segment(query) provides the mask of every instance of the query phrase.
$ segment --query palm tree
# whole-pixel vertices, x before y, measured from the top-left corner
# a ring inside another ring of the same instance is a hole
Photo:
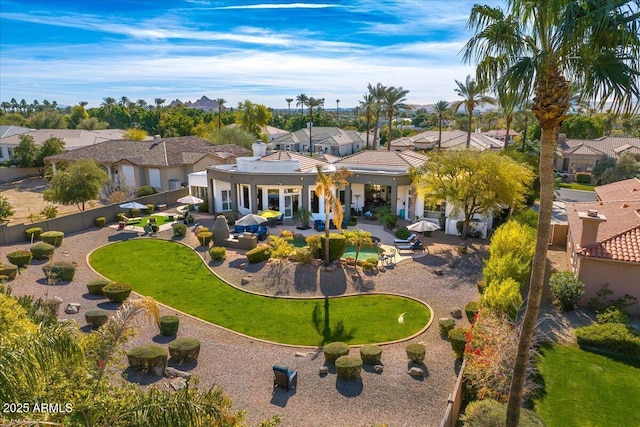
[[[554,187],[553,164],[557,131],[568,114],[571,94],[568,77],[581,88],[581,99],[593,101],[601,107],[608,102],[615,113],[635,110],[640,96],[639,67],[640,47],[638,2],[634,0],[595,0],[588,2],[577,0],[566,0],[554,2],[510,0],[506,10],[477,5],[473,7],[469,21],[469,27],[475,29],[475,35],[466,43],[464,59],[469,62],[476,59],[478,63],[477,74],[489,84],[504,85],[522,93],[526,100],[533,90],[534,95],[532,111],[541,126],[540,151],[540,204],[536,246],[533,261],[526,309],[523,320],[510,391],[506,423],[510,427],[518,425],[523,387],[532,339],[538,317],[544,282]]]
[[[470,148],[471,131],[472,127],[473,113],[474,109],[484,104],[494,104],[495,100],[488,96],[484,95],[485,87],[479,84],[468,75],[464,83],[455,80],[455,84],[459,87],[454,90],[463,100],[456,101],[451,104],[451,109],[455,114],[463,104],[468,116],[468,124],[466,144],[466,148]]]
[[[304,114],[304,107],[307,105],[308,101],[309,98],[303,93],[299,94],[301,95],[296,96],[296,106],[301,108],[301,114]]]
[[[312,141],[312,136],[311,132],[313,124],[313,108],[323,106],[325,101],[324,98],[319,98],[317,99],[313,97],[309,97],[307,100],[307,104],[309,108],[310,119],[309,123],[309,144],[310,156],[313,152]]]
[[[516,110],[524,101],[521,94],[509,90],[504,86],[499,86],[497,89],[497,102],[504,116],[506,124],[506,131],[504,145],[503,149],[507,149],[509,141],[509,134]]]
[[[363,246],[368,247],[375,246],[371,237],[371,233],[360,229],[356,228],[352,230],[343,230],[343,234],[347,240],[347,244],[355,246],[355,255],[356,269],[360,251]]]
[[[372,108],[375,119],[373,149],[376,150],[379,148],[378,143],[378,132],[379,120],[382,108],[382,102],[386,89],[387,88],[380,83],[377,83],[376,86],[373,86],[369,83],[367,88],[372,98]]]
[[[286,98],[285,101],[287,102],[288,106],[288,115],[290,115],[291,114],[290,107],[292,101],[294,101],[294,99],[292,98]]]
[[[324,199],[325,217],[325,245],[324,262],[325,266],[330,265],[329,242],[330,244],[330,228],[329,224],[330,218],[330,213],[333,212],[333,223],[338,229],[342,228],[343,211],[340,201],[336,196],[335,189],[348,184],[346,178],[353,174],[345,168],[336,169],[333,165],[328,166],[317,165],[317,175],[315,193],[318,197]]]
[[[372,111],[374,102],[373,97],[371,93],[365,93],[363,96],[363,100],[358,103],[365,113],[367,129],[366,141],[366,145],[367,151],[370,147],[369,143],[372,114]]]
[[[407,94],[410,90],[405,90],[401,87],[397,88],[392,86],[385,89],[383,96],[383,100],[386,110],[389,122],[387,138],[387,151],[391,150],[392,127],[393,113],[401,109],[412,109],[409,105],[405,104]]]
[[[339,106],[340,100],[338,99],[336,99],[336,121],[339,121]]]
[[[130,101],[128,97],[124,96],[123,95],[120,99],[119,104],[121,106],[127,106],[129,102]]]
[[[226,104],[227,101],[225,99],[221,98],[217,98],[216,100],[218,107],[218,129],[221,129],[222,119],[221,120],[221,115],[224,104]]]
[[[160,109],[162,106],[166,101],[165,99],[159,98],[155,98],[154,101],[156,108]]]
[[[104,99],[103,97],[103,101],[100,105],[104,107],[105,112],[108,114],[110,113],[111,109],[116,103],[116,102],[115,98],[111,97],[105,97]]]
[[[449,103],[443,100],[439,100],[432,108],[432,112],[438,116],[438,126],[439,130],[438,143],[438,150],[442,149],[441,148],[441,144],[442,126],[443,121],[447,116],[449,112],[450,106],[449,108]]]
[[[147,102],[143,99],[139,99],[136,102],[138,103],[136,104],[142,108],[145,108],[147,106]]]

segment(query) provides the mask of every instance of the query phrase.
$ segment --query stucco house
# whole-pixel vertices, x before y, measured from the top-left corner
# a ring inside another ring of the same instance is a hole
[[[391,151],[418,150],[430,150],[438,147],[439,130],[429,130],[412,136],[399,138],[391,141]],[[441,137],[441,149],[446,150],[462,150],[466,149],[466,144],[467,132],[460,130],[443,130]],[[470,148],[481,152],[487,150],[500,150],[504,148],[504,142],[479,132],[471,133]]]
[[[567,139],[565,134],[558,135],[558,148],[556,154],[555,168],[560,171],[571,174],[579,172],[590,172],[597,162],[605,156],[609,156],[616,159],[626,152],[630,152],[635,156],[636,160],[640,161],[640,138],[636,137],[603,137],[592,140],[578,139]]]
[[[270,142],[274,150],[291,151],[303,153],[310,151],[310,141],[313,149],[313,153],[329,154],[342,157],[343,156],[353,154],[366,146],[366,133],[359,132],[352,130],[345,130],[335,127],[311,127],[311,142],[309,136],[309,128],[304,128],[278,137]]]
[[[613,299],[628,294],[640,299],[640,223],[640,180],[635,178],[595,188],[600,200],[595,202],[566,204],[569,227],[567,254],[572,270],[585,285],[585,294],[579,303],[586,304],[606,285],[614,292]],[[636,314],[640,314],[640,306],[636,305],[630,308]]]
[[[188,183],[188,174],[196,171],[200,171],[211,165],[228,164],[235,163],[236,158],[249,155],[250,151],[237,145],[231,144],[216,146],[201,138],[189,136],[187,137],[163,138],[157,137],[150,141],[111,140],[48,157],[44,160],[53,165],[54,171],[58,163],[78,161],[82,159],[91,158],[106,169],[112,182],[117,183],[125,182],[128,186],[136,188],[148,184],[160,192],[175,189]]]

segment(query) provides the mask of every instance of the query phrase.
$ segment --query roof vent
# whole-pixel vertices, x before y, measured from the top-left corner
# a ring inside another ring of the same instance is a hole
[[[598,211],[595,209],[589,209],[587,213],[588,216],[591,217],[598,217]]]

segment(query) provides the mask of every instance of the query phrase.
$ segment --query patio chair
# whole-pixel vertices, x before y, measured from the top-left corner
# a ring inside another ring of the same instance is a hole
[[[262,225],[259,225],[256,233],[258,236],[258,240],[262,241],[266,240],[268,234],[268,230],[266,226]]]
[[[399,238],[394,239],[394,245],[399,245],[397,244],[403,245],[407,245],[413,243],[413,241],[417,238],[416,234],[412,234],[406,239],[397,239]]]
[[[257,225],[249,225],[247,226],[246,226],[244,231],[250,233],[258,233],[259,226]]]
[[[273,365],[274,379],[273,384],[273,388],[278,387],[285,388],[288,392],[291,388],[295,388],[297,385],[297,370],[293,370],[281,365]]]
[[[241,225],[234,225],[234,230],[235,234],[242,234],[245,230],[245,226]]]
[[[314,223],[314,229],[317,231],[325,231],[325,225],[324,221],[320,220],[315,220]]]
[[[416,241],[410,244],[406,245],[398,245],[396,246],[398,251],[403,250],[409,250],[413,251],[418,250],[423,250],[425,249],[421,241],[417,240]]]

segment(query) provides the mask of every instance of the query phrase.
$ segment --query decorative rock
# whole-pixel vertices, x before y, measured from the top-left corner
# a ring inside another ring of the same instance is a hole
[[[80,304],[76,303],[69,303],[66,308],[65,311],[65,313],[70,314],[76,314],[79,312],[80,308]]]
[[[241,269],[245,269],[247,265],[247,263],[241,263],[239,267]]]
[[[156,365],[151,368],[151,371],[155,376],[162,377],[164,372],[164,368],[161,366]]]
[[[191,378],[191,374],[187,372],[181,371],[175,368],[171,367],[167,367],[164,371],[164,376],[168,378],[172,378],[177,377],[185,379],[189,379]]]
[[[301,352],[296,352],[295,355],[295,357],[306,357],[307,355],[307,353]]]
[[[321,366],[318,371],[320,375],[324,375],[328,374],[328,367],[324,366]]]
[[[441,269],[435,269],[434,268],[433,273],[439,276],[442,276],[443,274],[443,270]]]
[[[375,365],[373,368],[374,372],[378,373],[382,373],[384,368],[383,365]]]
[[[244,285],[242,286],[249,284],[251,282],[251,278],[250,276],[246,276],[241,279],[241,285]]]
[[[408,374],[413,377],[424,377],[424,371],[421,369],[417,367],[413,367],[409,369]]]
[[[173,389],[177,391],[182,389],[186,387],[187,383],[187,380],[183,378],[178,377],[170,379],[170,384]]]
[[[462,311],[460,308],[456,307],[451,310],[451,316],[456,319],[461,319],[462,317]]]

